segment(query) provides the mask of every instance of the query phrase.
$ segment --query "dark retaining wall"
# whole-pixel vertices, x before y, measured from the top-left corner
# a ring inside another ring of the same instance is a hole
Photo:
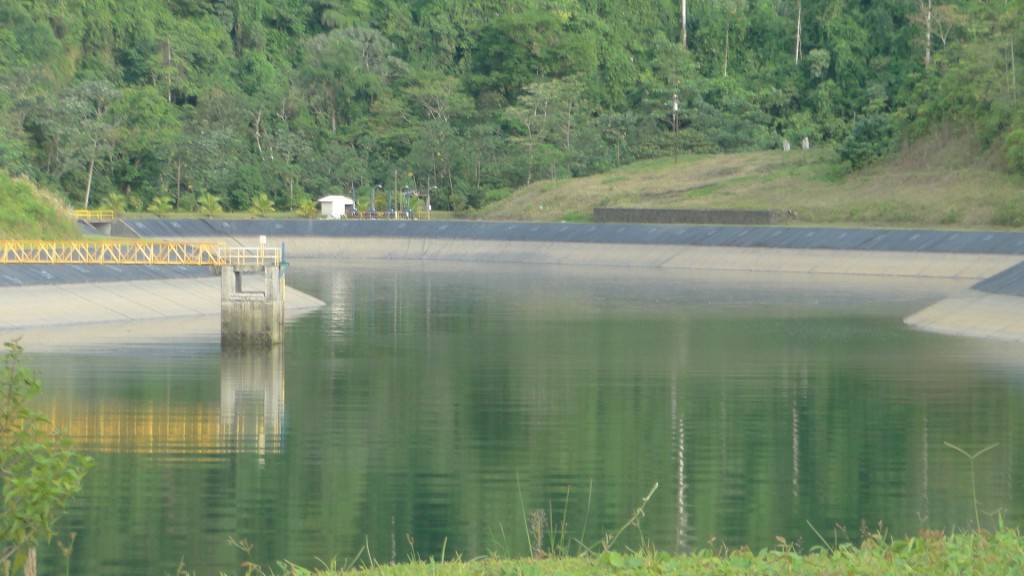
[[[791,218],[788,212],[773,210],[714,210],[672,209],[620,208],[594,208],[593,221],[599,223],[635,223],[658,224],[714,224],[737,225],[771,225],[783,223]]]
[[[976,284],[973,288],[983,292],[1024,297],[1024,262],[1008,269],[1003,272]]]
[[[827,228],[744,225],[671,225],[628,223],[547,223],[525,222],[339,220],[170,220],[144,219],[119,221],[120,235],[162,238],[203,237],[250,238],[265,234],[275,243],[289,236],[317,237],[326,239],[359,238],[399,238],[507,242],[511,249],[516,242],[558,242],[633,245],[678,245],[759,248],[969,254],[1024,255],[1024,232],[960,231],[900,229]],[[1024,296],[1024,263],[977,285],[977,289],[987,292]],[[754,217],[780,216],[778,212],[714,211]]]
[[[797,227],[664,225],[469,221],[303,220],[271,220],[139,219],[121,221],[114,235],[156,238],[251,238],[266,234],[274,242],[288,236],[335,238],[411,238],[516,242],[568,242],[646,245],[676,245],[836,250],[854,250],[972,254],[1001,254],[1024,255],[1024,232],[951,231],[937,230]]]
[[[0,268],[0,286],[19,286],[60,284],[115,282],[145,280],[166,280],[182,278],[210,277],[212,273],[210,267],[196,266],[167,266],[121,265],[47,264],[2,264]]]

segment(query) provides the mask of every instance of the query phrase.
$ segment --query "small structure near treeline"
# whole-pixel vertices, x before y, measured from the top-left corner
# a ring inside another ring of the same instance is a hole
[[[319,199],[318,203],[320,207],[321,217],[329,219],[339,219],[347,217],[348,214],[355,211],[355,201],[347,196],[337,195],[329,195]]]
[[[810,142],[809,137],[806,136],[801,139],[800,144],[802,150],[810,150]],[[791,149],[791,145],[788,139],[782,139],[782,150],[785,152],[789,152]]]

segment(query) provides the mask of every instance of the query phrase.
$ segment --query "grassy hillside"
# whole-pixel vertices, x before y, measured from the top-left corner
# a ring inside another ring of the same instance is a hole
[[[0,170],[0,239],[58,239],[79,238],[80,234],[74,222],[72,212],[52,194],[37,187],[24,178],[13,179]]]
[[[474,215],[482,219],[558,221],[563,220],[589,220],[595,207],[789,210],[796,214],[795,224],[924,227],[993,228],[1024,225],[1024,178],[1007,175],[998,164],[999,154],[983,151],[970,135],[938,133],[905,147],[893,160],[848,175],[831,150],[818,149],[701,156],[669,157],[635,164],[607,173],[582,179],[537,182],[496,203],[483,208]]]

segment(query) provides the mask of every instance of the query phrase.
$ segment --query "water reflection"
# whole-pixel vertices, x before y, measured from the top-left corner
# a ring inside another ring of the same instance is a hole
[[[566,509],[568,538],[592,544],[624,524],[654,484],[661,486],[645,509],[642,536],[661,550],[700,548],[712,538],[729,546],[773,547],[776,535],[811,546],[818,542],[808,524],[831,535],[838,524],[858,539],[861,520],[873,528],[880,519],[892,535],[914,534],[923,526],[944,530],[973,520],[968,461],[942,444],[951,441],[971,451],[998,441],[1001,447],[978,460],[978,497],[984,511],[1002,507],[1011,526],[1024,518],[1017,443],[1024,403],[1024,357],[1019,346],[916,333],[899,321],[922,300],[915,287],[860,294],[846,285],[809,288],[803,277],[772,289],[743,283],[747,278],[576,275],[507,268],[408,267],[389,265],[289,271],[290,282],[328,301],[329,306],[288,326],[286,347],[268,356],[223,352],[213,346],[174,346],[45,359],[45,394],[98,462],[65,526],[80,532],[72,572],[86,574],[173,573],[180,558],[196,573],[233,572],[245,558],[223,543],[230,537],[253,541],[261,563],[284,558],[311,567],[319,557],[352,558],[368,545],[379,561],[447,554],[529,553],[522,511],[545,509],[557,526]],[[627,530],[619,543],[639,547],[640,531]]]
[[[226,449],[233,452],[253,452],[260,454],[280,451],[285,402],[283,346],[277,345],[268,349],[228,348],[221,350],[221,376],[220,431]]]
[[[191,452],[208,453],[221,451],[222,443],[218,410],[216,406],[195,405],[187,407],[150,401],[136,402],[125,400],[112,402],[64,401],[54,400],[49,405],[49,419],[60,429],[64,430],[89,452],[102,452],[156,454]]]
[[[220,403],[202,402],[183,402],[171,388],[162,396],[103,398],[82,394],[49,395],[47,407],[51,421],[58,427],[65,430],[90,452],[106,452],[152,454],[276,453],[280,451],[285,409],[285,378],[283,345],[260,350],[226,349],[220,353]]]

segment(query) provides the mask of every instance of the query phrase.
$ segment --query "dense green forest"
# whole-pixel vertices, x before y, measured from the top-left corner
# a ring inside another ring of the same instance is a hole
[[[354,194],[363,204],[374,190],[430,190],[433,208],[460,210],[478,207],[532,181],[592,174],[640,159],[682,153],[770,149],[804,140],[833,146],[852,169],[892,153],[900,142],[949,123],[971,126],[984,145],[999,149],[1008,171],[1024,171],[1024,106],[1019,105],[1015,58],[1024,43],[1023,0],[0,0],[0,168],[62,192],[74,206],[193,207],[214,197],[228,209],[246,209],[269,197],[279,209],[293,208],[327,193]]]

